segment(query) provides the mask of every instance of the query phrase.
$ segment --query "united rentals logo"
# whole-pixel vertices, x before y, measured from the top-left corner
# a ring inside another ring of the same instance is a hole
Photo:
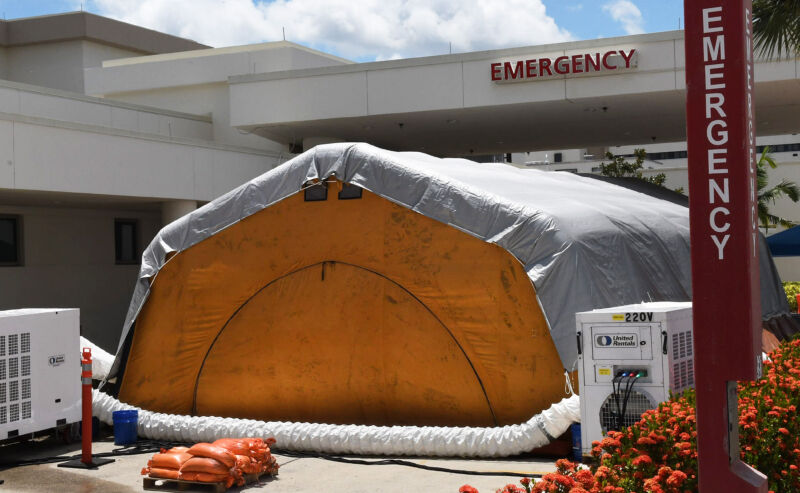
[[[601,348],[628,348],[637,347],[638,345],[637,335],[632,333],[625,333],[621,334],[600,335],[595,338],[595,346]]]
[[[49,365],[55,367],[60,365],[64,363],[65,361],[65,355],[63,354],[59,354],[61,355],[56,355],[50,356],[48,361]]]

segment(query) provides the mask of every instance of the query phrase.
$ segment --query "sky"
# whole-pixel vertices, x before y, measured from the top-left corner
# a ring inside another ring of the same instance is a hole
[[[682,27],[683,5],[682,0],[0,0],[0,11],[5,19],[9,19],[83,10],[219,47],[280,40],[285,35],[287,40],[356,61],[372,61],[494,49],[672,30]]]

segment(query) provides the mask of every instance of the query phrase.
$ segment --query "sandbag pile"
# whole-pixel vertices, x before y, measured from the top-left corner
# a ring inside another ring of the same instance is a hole
[[[234,484],[241,486],[245,484],[244,474],[276,474],[279,467],[268,446],[276,442],[272,437],[265,441],[259,438],[224,438],[211,443],[198,443],[189,448],[185,447],[174,447],[168,450],[163,449],[149,460],[146,467],[142,469],[141,473],[155,479],[176,479],[211,483],[222,482],[229,488]]]

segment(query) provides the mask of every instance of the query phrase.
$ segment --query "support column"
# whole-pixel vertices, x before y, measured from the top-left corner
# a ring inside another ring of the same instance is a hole
[[[166,225],[183,216],[197,209],[197,201],[191,200],[175,200],[173,201],[166,201],[162,203],[162,225]]]

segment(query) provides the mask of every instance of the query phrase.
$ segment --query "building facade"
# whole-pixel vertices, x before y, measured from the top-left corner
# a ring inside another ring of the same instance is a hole
[[[82,12],[0,22],[0,309],[33,306],[80,307],[83,334],[108,350],[115,350],[143,249],[162,226],[316,144],[337,141],[364,141],[381,147],[456,157],[497,156],[522,167],[591,172],[605,150],[624,155],[641,146],[649,151],[648,172],[667,172],[669,187],[686,187],[683,32],[679,31],[381,62],[355,63],[286,41],[217,48]],[[783,176],[800,182],[798,139],[800,92],[797,58],[756,62],[756,111],[760,144],[772,144],[780,167],[769,175],[773,181]],[[784,278],[800,279],[796,261],[776,259]],[[778,202],[774,212],[800,222],[797,206]]]

